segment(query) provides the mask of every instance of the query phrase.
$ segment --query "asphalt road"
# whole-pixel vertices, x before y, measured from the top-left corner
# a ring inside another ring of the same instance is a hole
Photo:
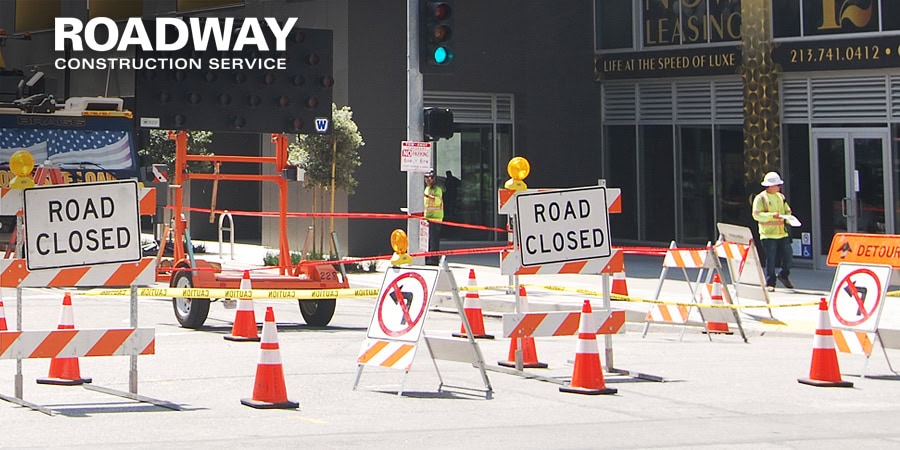
[[[396,395],[404,378],[404,371],[365,367],[356,390],[352,389],[358,368],[356,361],[373,313],[375,299],[340,299],[330,326],[316,329],[304,325],[295,301],[255,302],[256,321],[262,323],[266,306],[274,306],[287,397],[301,405],[298,409],[260,410],[241,405],[240,399],[252,397],[261,344],[223,340],[230,331],[235,312],[215,303],[202,331],[177,327],[169,299],[141,298],[138,303],[138,325],[156,329],[156,354],[138,357],[138,394],[177,405],[176,410],[76,387],[38,385],[34,379],[48,376],[48,359],[22,360],[24,400],[56,411],[53,416],[0,400],[0,448],[59,448],[259,447],[316,446],[320,448],[724,448],[896,448],[900,443],[900,377],[894,376],[879,348],[869,361],[854,355],[839,355],[843,380],[854,382],[854,388],[818,388],[796,382],[810,371],[813,337],[806,327],[773,327],[746,319],[747,344],[737,335],[707,337],[694,327],[656,326],[642,339],[640,323],[628,323],[623,333],[611,337],[614,366],[628,374],[605,374],[606,385],[619,391],[614,395],[590,396],[559,392],[572,375],[576,336],[535,338],[538,357],[549,369],[527,369],[525,376],[500,371],[496,362],[508,359],[509,340],[502,338],[500,312],[485,310],[485,328],[498,339],[477,341],[487,363],[492,399],[484,399],[481,373],[468,363],[437,361],[444,383],[461,387],[440,390],[437,372],[425,346],[420,344],[404,386],[404,396]],[[128,298],[86,296],[73,293],[76,329],[128,327],[130,317]],[[24,330],[49,330],[57,326],[63,290],[27,289],[23,291],[22,320]],[[93,378],[93,385],[128,391],[130,357],[81,357],[81,376]],[[809,275],[812,285],[776,292],[777,301],[815,301],[830,284],[829,274]],[[430,310],[425,320],[427,336],[448,336],[460,328],[458,315]],[[468,269],[478,270],[480,285],[504,280],[494,268],[458,263],[452,265],[458,284],[465,285]],[[576,309],[585,297],[532,290],[536,305],[543,301]],[[13,395],[17,361],[0,359],[0,394]],[[774,312],[786,325],[816,321],[813,307]],[[630,277],[630,288],[642,296],[655,287],[652,269],[633,266],[634,272],[647,271],[646,277]],[[3,288],[6,319],[13,329],[17,319],[16,290]],[[383,273],[350,276],[354,287],[381,286]],[[510,295],[496,291],[482,293],[486,306],[512,302]],[[553,283],[596,286],[596,279],[552,278]],[[539,284],[550,282],[541,278],[522,281]],[[601,353],[605,355],[604,338],[599,339]],[[888,355],[896,359],[900,352],[890,349]]]

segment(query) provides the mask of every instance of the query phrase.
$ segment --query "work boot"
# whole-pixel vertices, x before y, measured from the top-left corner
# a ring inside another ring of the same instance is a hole
[[[777,278],[785,287],[789,289],[793,289],[795,287],[794,286],[788,277],[783,274],[778,274]]]

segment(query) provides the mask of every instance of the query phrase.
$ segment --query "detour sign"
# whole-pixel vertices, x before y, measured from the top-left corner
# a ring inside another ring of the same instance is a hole
[[[836,233],[832,241],[827,260],[828,265],[835,266],[841,263],[880,264],[892,266],[895,270],[900,268],[900,236],[896,235],[870,234],[844,233]]]

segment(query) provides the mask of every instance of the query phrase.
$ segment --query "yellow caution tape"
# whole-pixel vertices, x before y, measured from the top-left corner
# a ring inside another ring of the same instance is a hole
[[[680,305],[689,307],[708,308],[745,309],[764,308],[768,309],[790,307],[818,306],[820,302],[814,301],[793,303],[771,304],[748,305],[714,304],[668,301],[656,299],[646,299],[615,294],[610,295],[611,300],[644,303],[671,305]],[[571,288],[562,286],[546,285],[522,284],[521,286],[559,292],[572,292],[583,295],[597,297],[603,297],[603,292],[581,288]],[[460,291],[467,290],[505,290],[512,289],[512,286],[469,286],[464,288],[460,287]],[[896,291],[896,296],[900,296],[900,291]]]
[[[237,299],[263,299],[268,300],[291,299],[310,300],[344,298],[365,298],[378,296],[380,289],[372,288],[346,289],[295,290],[253,289],[249,290],[216,288],[212,289],[196,288],[173,288],[169,287],[161,288],[137,288],[137,295],[141,297],[207,298],[212,299],[222,298]],[[97,296],[130,296],[131,290],[127,289],[99,290],[87,291],[80,295]]]

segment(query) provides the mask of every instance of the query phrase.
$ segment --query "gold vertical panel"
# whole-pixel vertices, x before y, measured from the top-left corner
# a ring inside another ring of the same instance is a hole
[[[102,17],[106,17],[115,20],[120,20],[135,17],[141,17],[143,13],[144,0],[90,0],[89,5],[89,18]]]
[[[16,32],[26,32],[51,29],[54,27],[55,18],[61,15],[61,0],[16,0],[16,22],[15,26]]]
[[[778,95],[778,74],[776,66],[772,59],[771,30],[771,11],[770,0],[743,0],[741,5],[742,63],[741,71],[744,88],[744,143],[745,183],[749,186],[759,184],[764,173],[771,170],[779,170],[781,153],[780,148],[780,107]]]

